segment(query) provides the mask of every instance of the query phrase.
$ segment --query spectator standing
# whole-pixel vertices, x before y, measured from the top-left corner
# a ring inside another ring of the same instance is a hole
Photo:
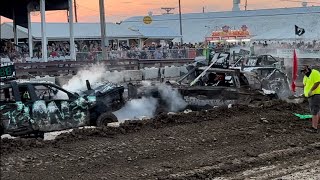
[[[304,96],[308,98],[310,110],[312,114],[312,127],[307,129],[308,132],[314,133],[318,133],[318,127],[320,111],[320,72],[307,66],[304,66],[302,70],[301,70],[304,75],[303,83],[304,87]]]

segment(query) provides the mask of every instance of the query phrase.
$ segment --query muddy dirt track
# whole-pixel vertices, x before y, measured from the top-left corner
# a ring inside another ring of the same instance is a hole
[[[305,105],[295,105],[274,101],[275,102],[264,103],[262,107],[254,107],[238,106],[230,109],[226,108],[221,108],[184,114],[168,115],[161,115],[151,120],[127,122],[119,128],[77,130],[70,134],[61,136],[53,141],[44,142],[40,140],[28,139],[13,140],[5,139],[1,140],[1,179],[49,179],[108,179],[112,180],[121,179],[215,179],[275,179],[279,178],[286,179],[320,179],[320,134],[310,134],[303,130],[310,125],[310,120],[300,120],[293,116],[292,113],[309,113]]]

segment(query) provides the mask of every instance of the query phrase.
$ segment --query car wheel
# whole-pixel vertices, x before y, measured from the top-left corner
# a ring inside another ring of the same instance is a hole
[[[117,122],[118,122],[118,120],[116,116],[114,114],[110,113],[105,113],[101,114],[98,118],[96,123],[98,127],[108,126],[107,125],[108,123]]]

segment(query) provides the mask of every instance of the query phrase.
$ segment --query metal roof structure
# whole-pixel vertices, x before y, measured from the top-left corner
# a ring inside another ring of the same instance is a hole
[[[165,37],[168,39],[173,39],[179,37],[181,37],[182,36],[177,33],[179,32],[174,31],[171,29],[167,27],[151,26],[150,27],[146,26],[138,26],[134,27],[129,27],[129,29],[137,32],[145,37],[149,38],[153,38],[156,39]]]
[[[173,39],[181,36],[176,32],[167,27],[131,27],[124,25],[119,25],[112,23],[107,23],[106,34],[108,38],[148,38],[161,39],[159,38],[168,39]],[[74,39],[101,39],[100,23],[74,23]],[[48,40],[56,41],[58,40],[69,39],[69,23],[46,23],[46,28],[47,36]],[[3,23],[1,26],[1,37],[4,39],[13,39],[13,23]],[[33,40],[41,40],[41,23],[33,22],[35,23],[31,23],[31,32]],[[25,27],[18,26],[17,29],[18,39],[24,39],[28,38],[28,31]]]
[[[15,20],[17,25],[19,25],[23,27],[27,27],[28,23],[28,8],[32,8],[32,10],[39,11],[40,9],[40,4],[39,0],[5,0],[5,2],[1,2],[0,11],[0,15],[10,19]],[[46,11],[59,10],[67,10],[69,6],[68,4],[68,0],[45,0],[45,5]]]

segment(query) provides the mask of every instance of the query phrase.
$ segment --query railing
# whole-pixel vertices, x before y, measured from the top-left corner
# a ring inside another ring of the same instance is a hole
[[[101,51],[85,52],[77,52],[76,57],[77,61],[88,61],[95,62],[105,60],[109,60],[132,59],[153,59],[162,60],[169,59],[167,60],[178,59],[193,59],[198,56],[202,56],[204,51],[203,49],[163,49],[161,50],[133,50],[111,51],[107,51],[107,55],[106,59],[103,59]],[[45,62],[41,57],[36,57],[29,58],[28,54],[24,54],[16,52],[17,55],[13,56],[6,54],[0,54],[0,58],[4,61],[8,61],[9,60],[15,63],[36,62]],[[48,56],[48,62],[55,61],[66,61],[71,60],[71,57],[68,55],[65,56],[59,55],[55,56]]]
[[[107,51],[107,55],[106,60],[130,59],[159,59],[157,60],[164,59],[193,59],[198,56],[201,56],[203,53],[203,49],[163,49],[161,50],[133,50],[111,51]],[[102,52],[100,51],[96,51],[94,52],[77,52],[77,60],[101,61],[102,59]]]
[[[62,62],[57,61],[53,61],[51,62],[43,62],[23,63],[15,63],[16,75],[18,77],[30,76],[51,75],[71,74],[75,74],[78,70],[84,67],[92,65],[87,62],[83,62],[79,61],[80,62],[74,61],[60,61]]]

